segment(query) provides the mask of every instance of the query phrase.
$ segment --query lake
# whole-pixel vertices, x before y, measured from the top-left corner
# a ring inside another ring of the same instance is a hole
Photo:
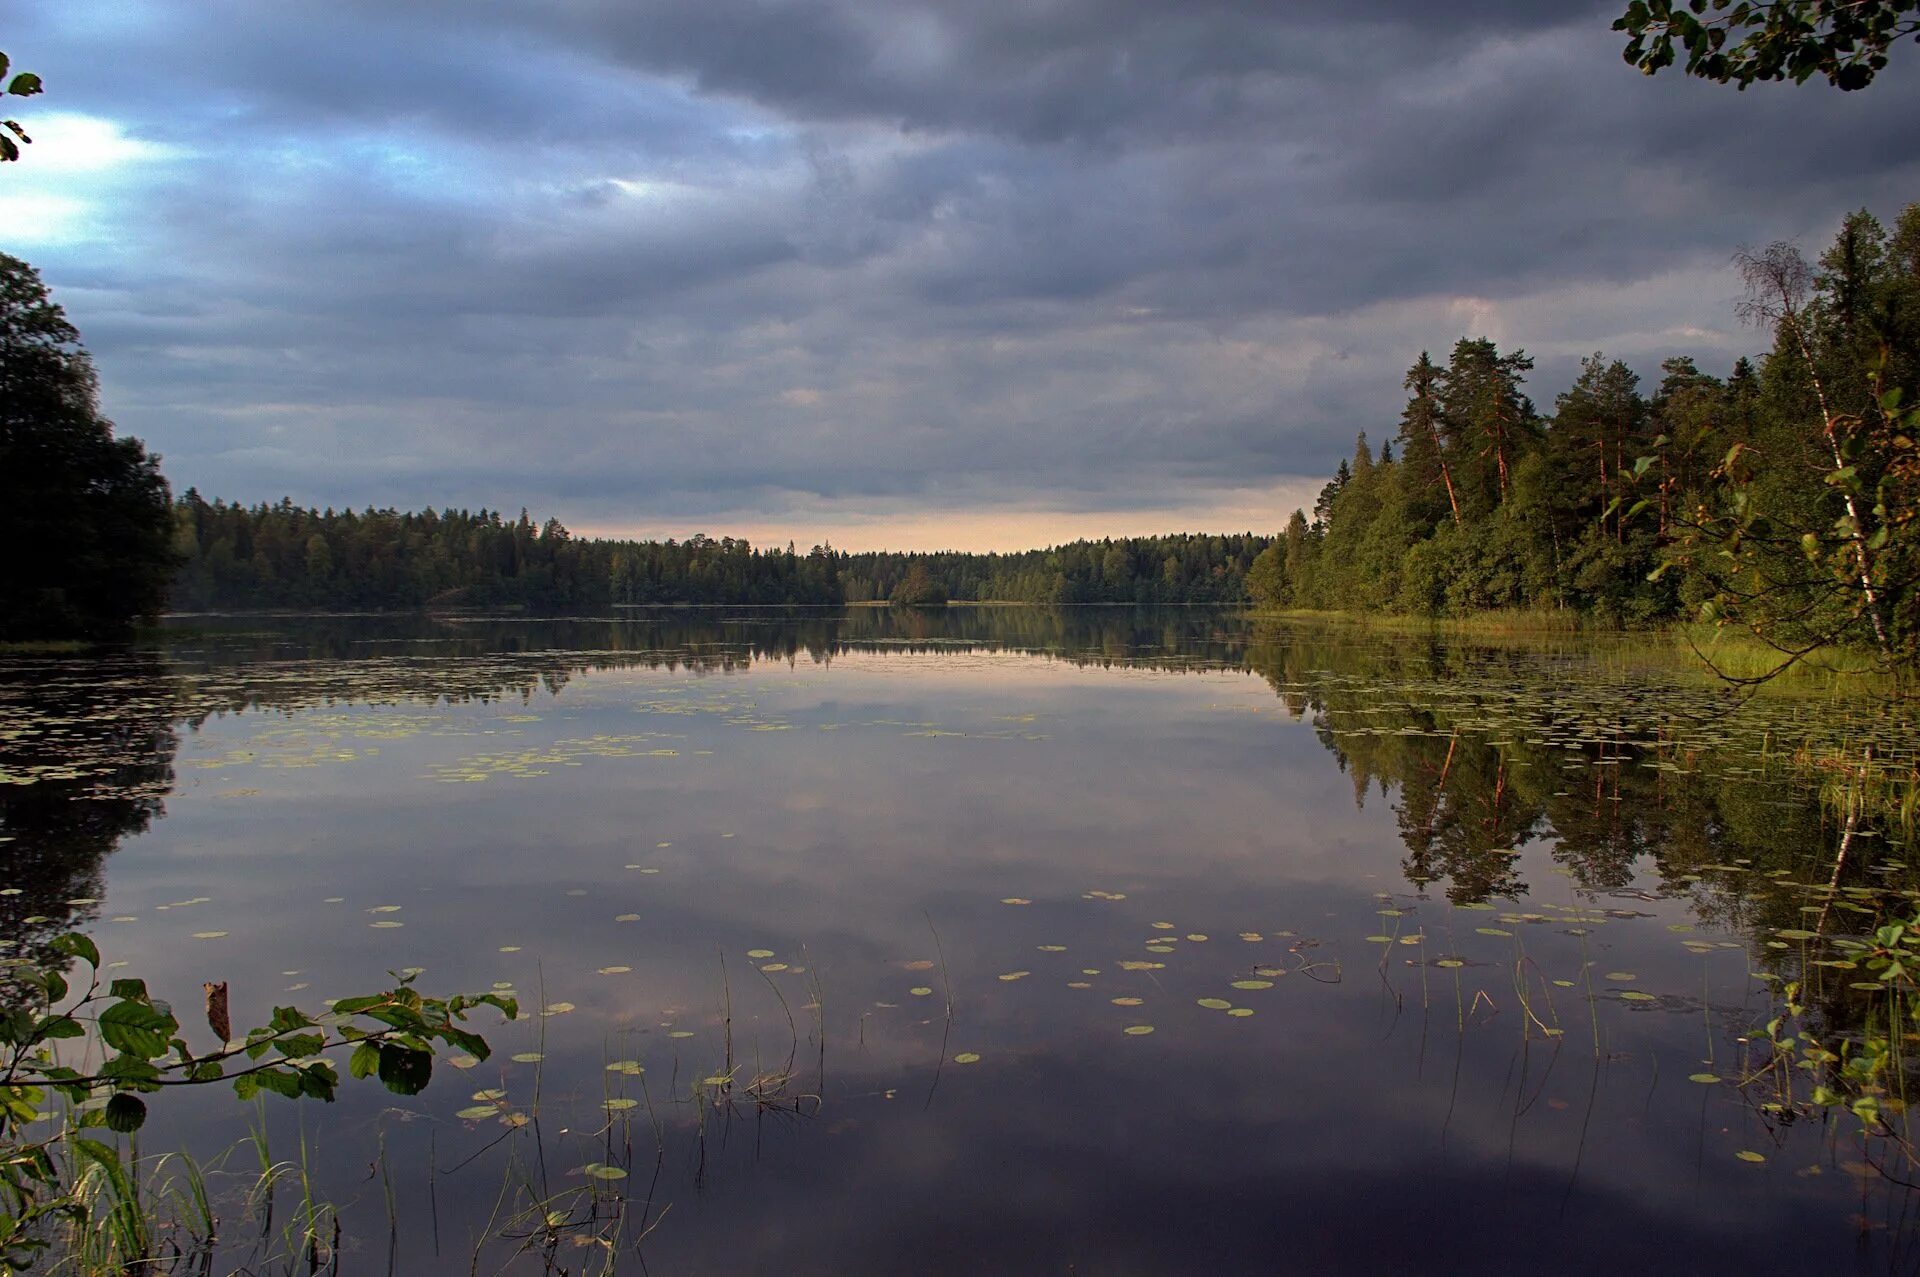
[[[322,1268],[361,1272],[909,1273],[1915,1271],[1912,1169],[1848,1112],[1779,1106],[1765,1026],[1792,978],[1834,1042],[1871,1021],[1871,995],[1829,945],[1913,907],[1900,830],[1842,818],[1787,762],[1809,740],[1911,757],[1917,733],[1898,705],[1807,690],[1742,697],[1628,640],[1494,642],[1250,619],[1217,610],[954,608],[943,612],[666,610],[611,619],[177,618],[164,641],[106,656],[0,656],[0,920],[18,945],[77,928],[166,997],[201,1043],[200,983],[228,981],[236,1027],[264,1023],[274,1007],[376,991],[407,971],[430,993],[512,991],[521,1020],[475,1012],[492,1058],[441,1058],[420,1096],[347,1082],[338,1103],[237,1102],[225,1087],[153,1096],[142,1152],[187,1148],[209,1166],[224,1265],[280,1272],[307,1193],[339,1213],[320,1217]],[[282,1172],[268,1211],[255,1125]]]

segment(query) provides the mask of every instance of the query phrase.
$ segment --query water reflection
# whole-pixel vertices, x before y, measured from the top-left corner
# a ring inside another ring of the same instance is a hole
[[[97,920],[105,891],[104,862],[122,839],[145,831],[165,810],[165,799],[173,785],[178,720],[162,660],[142,653],[100,667],[80,668],[69,662],[21,661],[0,688],[0,815],[0,857],[4,857],[6,883],[0,898],[0,936],[6,952],[45,962],[50,938]]]
[[[347,1272],[385,1264],[385,1173],[399,1208],[398,1272],[517,1268],[726,1271],[1538,1270],[1912,1267],[1903,1192],[1858,1178],[1859,1142],[1755,1110],[1735,1087],[1687,1082],[1704,1069],[1736,1079],[1766,993],[1748,974],[1795,961],[1766,937],[1804,918],[1806,882],[1825,882],[1841,830],[1812,793],[1787,786],[1766,751],[1817,732],[1911,750],[1912,734],[1882,708],[1776,700],[1746,705],[1617,651],[1561,641],[1514,648],[1248,623],[1211,611],[972,609],[903,615],[877,609],[794,616],[744,610],[585,621],[195,621],[162,650],[101,661],[11,661],[0,673],[9,732],[59,730],[58,758],[16,733],[1,768],[36,782],[0,789],[20,917],[98,908],[101,943],[166,990],[229,979],[237,1015],[371,988],[385,971],[419,965],[436,988],[507,986],[547,1013],[493,1034],[499,1054],[405,1102],[356,1090],[325,1115],[266,1109],[278,1149],[301,1147],[346,1214]],[[237,1136],[222,1103],[171,1095],[147,1138],[207,1147]],[[1839,887],[1891,889],[1903,865],[1891,829],[1860,827]],[[526,1127],[458,1116],[491,1103]]]

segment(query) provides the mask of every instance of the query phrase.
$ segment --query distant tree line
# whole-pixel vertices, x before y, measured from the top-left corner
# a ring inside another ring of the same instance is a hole
[[[1245,572],[1271,537],[1186,535],[1081,542],[1018,554],[843,552],[826,545],[763,549],[737,538],[643,541],[575,538],[556,518],[537,524],[524,511],[514,520],[496,511],[310,510],[287,501],[249,506],[206,500],[191,488],[176,503],[173,548],[179,560],[171,606],[183,610],[277,609],[378,610],[440,606],[515,607],[540,612],[591,611],[624,605],[691,603],[818,604],[893,600],[921,605],[954,599],[1062,603],[1245,603]]]
[[[920,573],[950,600],[983,600],[1053,604],[1125,603],[1136,604],[1245,604],[1248,600],[1245,577],[1255,558],[1274,541],[1270,536],[1245,533],[1220,535],[1188,534],[1078,541],[1050,548],[1014,553],[922,553],[880,552],[843,555],[840,568],[846,602],[892,599],[915,573]]]
[[[1739,258],[1750,290],[1743,314],[1773,330],[1774,348],[1757,362],[1740,359],[1722,380],[1683,356],[1668,359],[1650,390],[1625,364],[1596,353],[1545,415],[1522,390],[1531,359],[1481,338],[1459,340],[1443,365],[1422,354],[1405,376],[1407,398],[1396,435],[1375,453],[1363,433],[1309,513],[1296,510],[1281,538],[1253,563],[1247,586],[1257,606],[1454,615],[1504,608],[1562,608],[1610,622],[1645,623],[1703,614],[1744,624],[1791,658],[1823,642],[1875,648],[1892,663],[1912,663],[1920,643],[1920,460],[1914,411],[1920,385],[1920,203],[1903,210],[1891,230],[1864,210],[1849,216],[1831,248],[1814,264],[1785,244]]]
[[[743,540],[696,535],[684,541],[645,542],[575,538],[556,518],[537,524],[523,510],[516,520],[495,511],[309,510],[287,501],[251,506],[206,501],[191,488],[176,504],[174,547],[180,562],[171,599],[176,610],[307,608],[319,610],[384,610],[440,606],[515,607],[545,613],[651,603],[826,603],[839,601],[839,557],[823,546],[803,555],[793,550],[760,550]]]

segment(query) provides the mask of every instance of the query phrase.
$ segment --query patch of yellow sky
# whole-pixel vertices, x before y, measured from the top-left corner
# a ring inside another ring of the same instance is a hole
[[[1184,501],[1150,505],[1116,505],[1085,509],[1029,508],[927,509],[891,502],[885,510],[868,503],[819,501],[778,513],[741,509],[717,511],[705,518],[679,518],[670,523],[605,521],[568,525],[578,536],[683,540],[695,532],[746,539],[757,546],[781,546],[791,540],[803,551],[814,544],[829,543],[839,550],[1018,552],[1077,540],[1159,535],[1182,532],[1279,534],[1294,508],[1310,509],[1325,479],[1300,477],[1262,486],[1221,489]]]

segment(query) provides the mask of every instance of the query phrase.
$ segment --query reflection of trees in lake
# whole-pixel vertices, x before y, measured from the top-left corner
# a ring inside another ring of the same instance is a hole
[[[0,786],[0,813],[16,896],[0,897],[0,920],[50,933],[74,915],[66,901],[100,894],[99,861],[126,834],[147,827],[171,784],[175,729],[219,714],[343,705],[529,700],[591,670],[641,667],[697,676],[741,672],[765,661],[829,663],[845,652],[921,654],[1019,651],[1091,666],[1123,665],[1172,671],[1242,669],[1266,678],[1291,716],[1309,719],[1362,801],[1371,788],[1391,797],[1410,881],[1467,902],[1525,892],[1514,849],[1539,838],[1584,889],[1619,890],[1650,864],[1671,888],[1689,888],[1704,916],[1730,926],[1794,924],[1798,906],[1707,868],[1749,859],[1748,879],[1830,862],[1837,835],[1812,794],[1752,765],[1754,740],[1808,730],[1799,701],[1746,706],[1738,733],[1712,716],[1726,708],[1725,694],[1596,662],[1591,641],[1561,638],[1519,647],[1287,623],[1249,623],[1206,609],[960,607],[943,610],[658,609],[613,620],[381,617],[198,621],[157,655],[19,660],[0,665],[0,701],[19,728],[0,744],[0,771],[41,770],[36,784]],[[1848,882],[1871,869],[1873,838],[1848,866]]]
[[[110,665],[52,661],[20,662],[0,684],[0,708],[8,725],[0,740],[0,804],[0,851],[7,893],[0,898],[0,952],[45,960],[49,939],[98,915],[93,901],[104,894],[103,862],[125,837],[143,831],[165,810],[163,799],[172,786],[176,736],[173,702],[157,657],[120,658]]]
[[[1584,890],[1624,889],[1648,866],[1673,890],[1690,892],[1703,919],[1731,927],[1799,925],[1799,900],[1754,888],[1768,879],[1830,869],[1840,833],[1809,787],[1759,765],[1760,743],[1814,730],[1800,701],[1746,705],[1740,729],[1713,716],[1722,693],[1588,665],[1420,639],[1349,645],[1322,632],[1262,625],[1246,646],[1246,664],[1267,679],[1293,716],[1314,718],[1315,730],[1363,799],[1370,787],[1393,793],[1408,879],[1420,888],[1439,881],[1458,903],[1518,895],[1529,889],[1517,874],[1515,850],[1531,839],[1551,839],[1553,857]],[[1860,881],[1872,867],[1871,853],[1850,858],[1846,881]],[[1889,830],[1877,830],[1867,846],[1883,847]]]

